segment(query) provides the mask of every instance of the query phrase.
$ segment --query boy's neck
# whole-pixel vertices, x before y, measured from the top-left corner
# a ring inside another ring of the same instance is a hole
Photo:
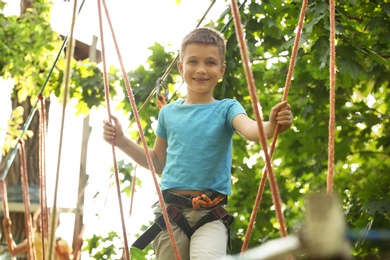
[[[215,101],[214,97],[200,98],[192,98],[187,96],[187,97],[183,103],[182,105],[200,104],[206,104],[213,103]]]

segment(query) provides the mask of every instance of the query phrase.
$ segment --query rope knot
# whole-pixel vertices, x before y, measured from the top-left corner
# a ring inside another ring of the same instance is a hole
[[[220,194],[212,200],[205,194],[202,194],[198,196],[193,198],[192,201],[192,205],[193,209],[198,209],[202,207],[204,208],[208,208],[216,206],[224,200],[226,196],[221,194]]]

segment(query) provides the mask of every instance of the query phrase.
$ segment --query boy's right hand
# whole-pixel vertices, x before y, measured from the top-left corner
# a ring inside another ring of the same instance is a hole
[[[103,120],[103,139],[107,142],[112,145],[116,143],[118,140],[124,136],[123,130],[121,125],[117,117],[111,115],[112,123],[111,122],[107,120]]]
[[[4,217],[3,220],[3,225],[5,229],[9,229],[12,225],[12,222],[10,218],[6,217]]]

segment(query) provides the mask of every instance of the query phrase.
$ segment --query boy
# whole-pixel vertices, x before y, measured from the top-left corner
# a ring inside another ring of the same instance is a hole
[[[27,253],[29,249],[29,244],[26,237],[21,243],[17,244],[13,241],[12,233],[7,233],[11,228],[12,223],[11,219],[4,216],[3,222],[3,226],[5,231],[5,237],[7,242],[8,250],[12,257],[12,259],[16,259],[15,255],[16,256],[20,254]],[[33,220],[34,225],[33,236],[33,240],[34,242],[36,259],[43,259],[42,248],[42,237],[41,214],[41,210],[39,209],[34,213]],[[54,260],[68,260],[73,259],[71,249],[68,244],[66,240],[60,238],[56,238],[55,248],[54,253]],[[45,246],[47,249],[49,245],[48,241],[45,241]]]
[[[227,204],[226,196],[231,194],[231,184],[232,138],[234,131],[251,141],[259,141],[259,136],[257,122],[247,116],[242,106],[234,99],[214,100],[213,93],[219,79],[223,77],[226,67],[224,63],[225,57],[225,40],[218,31],[208,28],[197,28],[183,38],[178,69],[187,86],[187,95],[185,100],[178,100],[163,107],[159,114],[154,147],[149,149],[157,175],[161,174],[161,188],[164,199],[170,211],[185,217],[171,223],[179,250],[182,259],[222,259],[226,254],[228,238],[228,230],[232,219],[226,218],[222,205]],[[121,126],[117,118],[113,116],[113,124],[105,120],[103,138],[109,143],[115,145],[143,167],[148,168],[144,148],[125,137]],[[282,132],[289,128],[292,122],[292,115],[289,104],[282,102],[272,108],[269,121],[263,123],[267,138],[271,138],[278,123]],[[173,259],[174,254],[168,232],[164,229],[159,232],[152,243],[158,260]],[[157,207],[156,216],[161,216],[161,208]],[[210,215],[218,217],[210,219]]]

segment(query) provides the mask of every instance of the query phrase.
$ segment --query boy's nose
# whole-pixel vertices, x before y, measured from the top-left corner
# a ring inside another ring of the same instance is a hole
[[[197,72],[200,73],[205,73],[206,71],[205,67],[203,65],[199,65],[197,68]]]

